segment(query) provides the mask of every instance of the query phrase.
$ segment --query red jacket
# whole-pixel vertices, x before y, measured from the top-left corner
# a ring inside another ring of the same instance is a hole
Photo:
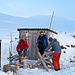
[[[22,50],[26,48],[28,48],[28,46],[27,42],[22,39],[21,39],[16,48],[18,51],[19,49]]]

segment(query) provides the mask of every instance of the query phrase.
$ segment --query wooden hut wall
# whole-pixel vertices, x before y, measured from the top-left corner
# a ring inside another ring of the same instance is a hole
[[[38,59],[38,53],[37,55],[38,51],[37,44],[36,43],[37,39],[39,36],[41,30],[23,30],[19,31],[19,38],[22,39],[26,40],[29,46],[28,51],[29,49],[28,53],[28,57],[31,59]],[[49,37],[49,33],[51,32],[49,32],[45,30],[46,31],[43,30],[41,31],[45,31],[44,32],[47,36],[48,37]]]

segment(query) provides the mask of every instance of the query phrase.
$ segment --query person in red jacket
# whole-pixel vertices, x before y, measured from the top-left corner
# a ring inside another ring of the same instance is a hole
[[[27,48],[28,48],[28,45],[26,41],[22,39],[19,42],[16,48],[19,55],[19,61],[21,61],[21,58],[20,58],[22,55],[21,54],[22,52],[23,51],[24,57],[27,56]],[[24,50],[24,51],[23,50]]]

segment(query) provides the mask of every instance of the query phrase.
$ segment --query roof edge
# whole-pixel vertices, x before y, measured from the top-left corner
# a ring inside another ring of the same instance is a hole
[[[58,34],[58,33],[54,31],[47,28],[18,28],[17,31],[24,30],[47,30],[56,34]]]

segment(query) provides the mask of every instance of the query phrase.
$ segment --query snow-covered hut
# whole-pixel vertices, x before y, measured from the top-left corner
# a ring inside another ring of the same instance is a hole
[[[19,32],[19,39],[23,39],[27,41],[29,46],[28,51],[29,49],[28,53],[28,57],[31,59],[37,59],[38,57],[38,53],[37,55],[38,51],[38,50],[36,42],[38,37],[40,33],[40,31],[41,31],[45,32],[43,33],[46,34],[47,38],[51,37],[49,36],[53,37],[55,36],[53,35],[58,33],[54,31],[46,28],[20,28],[16,30],[20,31]]]

